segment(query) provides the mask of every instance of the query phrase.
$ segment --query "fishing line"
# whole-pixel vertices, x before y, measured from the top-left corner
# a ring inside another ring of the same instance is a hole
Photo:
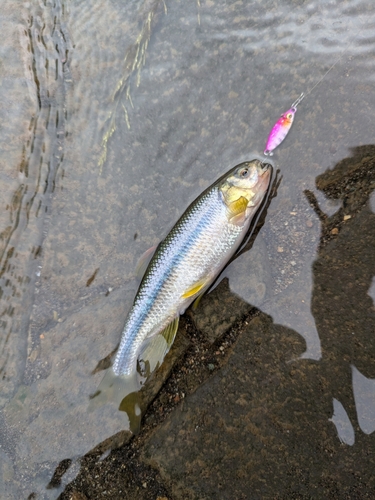
[[[362,26],[361,26],[352,38],[347,44],[346,48],[343,49],[340,55],[337,59],[329,68],[324,74],[318,82],[309,90],[304,94],[304,97],[308,96],[326,77],[339,62],[343,57],[348,50],[352,45],[354,41],[362,30]],[[361,17],[359,15],[359,20],[362,21]]]
[[[347,44],[346,48],[342,50],[340,55],[313,87],[305,93],[303,93],[296,99],[288,110],[284,112],[274,125],[269,134],[264,151],[264,155],[269,156],[273,156],[273,151],[283,142],[290,130],[294,120],[294,116],[297,110],[297,107],[304,98],[312,93],[315,88],[320,84],[333,69],[343,57],[348,50],[350,46],[352,46],[354,41],[362,29],[362,20],[359,15],[360,27],[358,30]]]

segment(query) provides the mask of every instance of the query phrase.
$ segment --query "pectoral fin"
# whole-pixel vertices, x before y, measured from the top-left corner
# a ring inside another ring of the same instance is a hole
[[[160,332],[151,338],[145,340],[138,357],[139,363],[144,367],[143,370],[145,373],[141,374],[147,377],[157,368],[161,365],[173,342],[178,329],[179,317],[177,317]]]
[[[241,225],[245,222],[246,216],[246,210],[249,202],[243,195],[236,200],[228,204],[229,216],[229,222],[235,225]]]
[[[238,199],[228,204],[228,208],[231,215],[231,217],[233,217],[244,212],[245,212],[246,209],[248,204],[248,200],[244,196],[240,196]]]
[[[234,225],[241,226],[243,225],[246,219],[246,214],[247,213],[243,212],[239,214],[230,218],[229,221],[230,223]]]

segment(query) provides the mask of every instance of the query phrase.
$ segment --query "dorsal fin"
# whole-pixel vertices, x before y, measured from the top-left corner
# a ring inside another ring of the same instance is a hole
[[[142,279],[149,264],[156,250],[158,245],[154,245],[144,252],[138,261],[135,271],[136,277],[140,280]]]

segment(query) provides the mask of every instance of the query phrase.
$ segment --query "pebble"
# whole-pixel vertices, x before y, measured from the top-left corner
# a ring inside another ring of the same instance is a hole
[[[351,219],[351,215],[345,215],[343,219],[345,221]]]
[[[83,493],[76,491],[73,490],[70,495],[69,500],[87,500],[87,498]]]
[[[331,230],[331,234],[333,235],[337,235],[339,232],[338,228],[334,228]]]
[[[279,253],[283,253],[284,250],[282,246],[280,246],[277,248],[277,252]]]
[[[215,365],[211,363],[208,364],[208,369],[211,371],[213,371],[215,367]]]

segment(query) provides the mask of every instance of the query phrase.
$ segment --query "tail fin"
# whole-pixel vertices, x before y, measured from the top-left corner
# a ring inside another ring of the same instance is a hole
[[[116,375],[110,367],[101,382],[96,392],[90,396],[90,401],[88,411],[94,411],[95,409],[108,403],[114,404],[117,409],[126,413],[128,420],[128,428],[125,430],[129,430],[134,434],[138,434],[140,429],[141,413],[141,401],[139,392],[141,385],[138,376],[136,372],[130,376]]]
[[[144,396],[143,391],[140,390],[150,377],[155,370],[160,366],[173,343],[178,327],[179,321],[179,317],[172,320],[161,332],[145,341],[142,347],[138,357],[137,369],[130,375],[116,375],[111,367],[108,369],[97,390],[90,398],[91,399],[88,410],[92,411],[99,407],[109,403],[114,404],[119,411],[125,412],[129,420],[127,429],[136,434],[139,432],[142,412],[147,405]]]

